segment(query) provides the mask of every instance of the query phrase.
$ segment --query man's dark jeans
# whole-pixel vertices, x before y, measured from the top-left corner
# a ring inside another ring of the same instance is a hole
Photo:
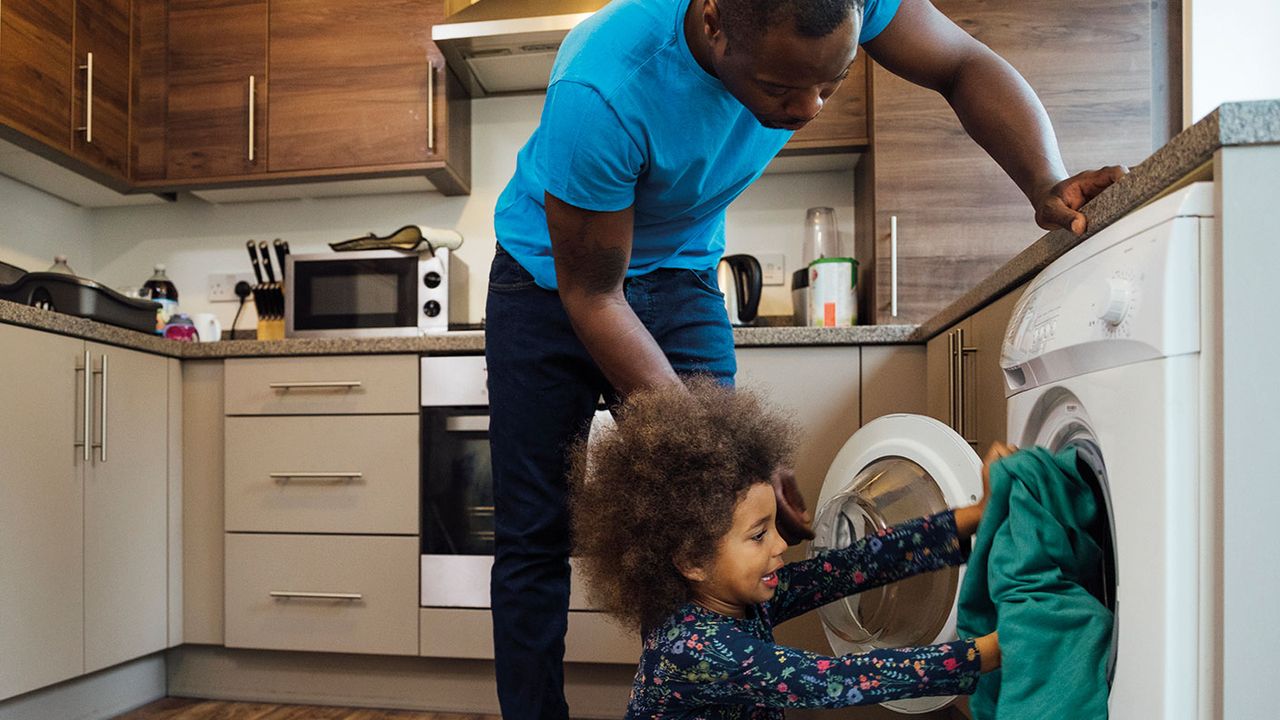
[[[557,293],[537,287],[531,275],[499,246],[491,271],[487,302],[485,342],[490,400],[490,430],[495,506],[496,544],[491,590],[498,692],[504,718],[512,720],[569,718],[563,691],[563,656],[569,594],[569,524],[566,493],[566,448],[587,431],[600,397],[614,397],[612,389],[575,334]],[[731,384],[736,369],[732,333],[713,271],[663,269],[625,281],[625,297],[679,374],[705,373]]]

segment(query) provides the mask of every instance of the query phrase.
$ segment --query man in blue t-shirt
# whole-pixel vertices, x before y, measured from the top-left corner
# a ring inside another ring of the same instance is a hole
[[[491,271],[486,315],[496,536],[492,594],[497,681],[505,718],[567,718],[562,668],[569,590],[565,447],[585,432],[600,397],[611,402],[636,390],[678,382],[681,374],[701,372],[731,383],[736,369],[732,333],[713,273],[724,246],[724,210],[759,174],[795,131],[814,118],[844,79],[860,44],[882,67],[946,96],[970,135],[992,155],[1029,198],[1040,226],[1085,230],[1080,207],[1125,171],[1118,166],[1067,177],[1047,114],[1029,86],[1014,69],[923,0],[615,0],[569,33],[557,56],[538,129],[519,153],[516,172],[496,204],[495,225],[499,245]],[[788,469],[761,468],[774,482],[780,532],[791,544],[811,536],[804,504]]]

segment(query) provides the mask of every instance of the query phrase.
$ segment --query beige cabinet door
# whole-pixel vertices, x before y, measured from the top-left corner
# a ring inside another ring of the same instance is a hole
[[[83,378],[76,365],[83,362],[84,341],[0,324],[0,421],[0,499],[0,637],[0,699],[79,675],[83,669],[83,576],[81,449],[73,446],[83,435]]]
[[[1007,441],[1007,404],[1003,374],[999,362],[1005,333],[1018,299],[1022,293],[1020,289],[1008,294],[971,317],[971,332],[973,345],[977,350],[973,358],[971,379],[968,385],[973,388],[972,407],[970,413],[971,430],[969,439],[977,442],[976,449],[983,453],[993,441]]]
[[[84,495],[84,628],[85,672],[90,672],[165,648],[167,637],[167,505],[168,368],[164,357],[88,343],[94,373],[93,392],[93,462],[86,473]]]

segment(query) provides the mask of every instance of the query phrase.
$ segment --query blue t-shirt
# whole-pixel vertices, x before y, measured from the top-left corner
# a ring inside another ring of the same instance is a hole
[[[554,64],[539,126],[518,155],[516,172],[496,203],[495,228],[499,243],[546,289],[557,288],[544,205],[544,191],[575,207],[603,213],[634,207],[633,246],[627,276],[642,275],[659,268],[710,269],[724,252],[724,210],[762,171],[793,134],[789,131],[765,128],[721,83],[698,66],[687,44],[682,25],[689,0],[614,0],[568,33]],[[900,0],[866,0],[859,43],[875,38],[891,21]]]

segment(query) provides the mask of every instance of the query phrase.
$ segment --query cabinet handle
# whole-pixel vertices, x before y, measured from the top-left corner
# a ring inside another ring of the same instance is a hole
[[[269,387],[273,389],[307,389],[340,388],[357,388],[362,386],[362,382],[358,381],[310,381],[308,382],[281,382],[269,383]]]
[[[268,474],[271,478],[284,483],[291,479],[348,480],[363,479],[363,473],[359,472],[274,472]]]
[[[894,215],[890,217],[891,271],[891,316],[895,318],[898,317],[898,240],[897,217]]]
[[[435,150],[435,141],[434,126],[435,122],[434,103],[434,86],[435,66],[433,61],[428,57],[428,129],[428,149],[430,153],[434,154]]]
[[[108,394],[107,390],[108,380],[108,360],[105,353],[102,357],[101,369],[92,373],[101,376],[99,414],[100,432],[100,441],[92,444],[92,447],[99,450],[99,462],[107,462],[108,422]]]
[[[957,416],[957,396],[956,387],[957,353],[956,330],[947,333],[948,353],[948,375],[949,383],[948,398],[949,402],[948,423],[953,430],[959,431]]]
[[[964,357],[978,352],[976,347],[965,346],[964,328],[956,329],[955,356],[956,393],[955,398],[958,424],[956,430],[966,442],[976,445],[976,441],[969,438],[969,427],[965,397],[967,383],[964,371]]]
[[[362,593],[336,593],[314,592],[284,591],[269,591],[269,596],[273,598],[282,599],[327,599],[353,601],[358,601],[363,599]]]
[[[86,108],[85,112],[86,122],[85,126],[76,129],[85,132],[85,139],[86,143],[92,143],[92,127],[93,87],[93,52],[88,52],[86,58],[86,63],[78,66],[79,69],[85,70],[87,75],[86,88]]]
[[[83,379],[81,386],[83,400],[82,423],[82,441],[73,443],[74,447],[82,448],[82,460],[87,464],[91,458],[91,412],[92,372],[90,366],[90,353],[86,350],[83,357],[83,363],[76,368],[77,374],[83,373]]]
[[[256,78],[253,74],[248,77],[248,161],[252,164],[255,160],[255,130],[256,108]]]

